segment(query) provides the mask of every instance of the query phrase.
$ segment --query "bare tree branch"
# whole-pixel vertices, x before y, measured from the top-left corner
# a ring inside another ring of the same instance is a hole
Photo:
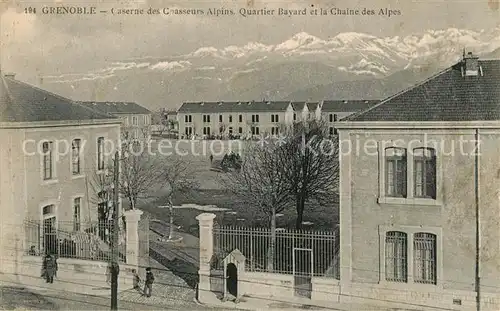
[[[148,143],[143,140],[133,140],[127,139],[122,142],[122,150],[120,164],[121,168],[120,177],[120,193],[129,201],[131,209],[135,209],[139,199],[144,199],[149,197],[151,189],[158,185],[161,174],[161,161],[155,156],[149,153]],[[126,133],[123,135],[127,138],[130,136]]]
[[[295,202],[297,215],[296,224],[296,229],[301,229],[302,225],[303,215],[306,203],[328,204],[335,200],[338,189],[339,172],[338,153],[338,141],[337,137],[329,137],[326,126],[321,122],[314,120],[308,120],[294,125],[293,129],[289,130],[284,143],[278,151],[280,152],[280,158],[286,164],[281,164],[289,169],[286,170],[286,179],[290,181],[289,188],[289,194],[295,198]]]
[[[251,208],[268,217],[270,223],[271,233],[271,240],[267,255],[267,267],[270,272],[274,269],[274,262],[276,238],[276,214],[284,211],[291,201],[291,197],[289,193],[289,182],[286,177],[286,167],[281,164],[285,163],[279,158],[279,153],[280,145],[275,141],[270,141],[262,146],[258,143],[250,143],[244,152],[240,170],[229,172],[226,177],[221,180],[228,190]]]

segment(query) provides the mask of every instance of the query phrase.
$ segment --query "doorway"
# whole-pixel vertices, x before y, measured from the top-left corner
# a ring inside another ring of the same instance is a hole
[[[238,290],[238,273],[236,265],[233,263],[229,263],[226,268],[226,278],[227,276],[226,283],[226,288],[227,292],[236,298],[237,298]]]
[[[312,286],[313,262],[313,257],[312,249],[294,248],[293,251],[293,264],[294,286],[294,295],[300,297],[311,298]]]
[[[43,226],[42,230],[43,234],[43,246],[45,254],[53,254],[58,255],[58,249],[57,226],[57,221],[55,213],[55,205],[48,205],[43,208]]]

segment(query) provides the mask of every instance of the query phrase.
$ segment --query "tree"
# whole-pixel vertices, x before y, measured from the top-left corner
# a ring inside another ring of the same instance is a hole
[[[161,161],[149,152],[149,142],[143,140],[133,139],[129,139],[130,135],[126,133],[124,135],[125,139],[122,143],[121,158],[120,162],[121,170],[121,176],[119,185],[121,195],[126,198],[129,202],[131,209],[135,209],[139,198],[148,198],[150,193],[151,189],[158,185],[161,174]]]
[[[329,138],[329,134],[326,127],[319,121],[313,120],[309,120],[294,124],[293,128],[290,128],[287,135],[282,139],[282,146],[277,150],[282,153],[280,155],[287,163],[286,178],[289,182],[289,194],[294,197],[297,216],[296,221],[296,229],[302,229],[302,224],[306,203],[314,202],[318,204],[327,204],[337,197],[335,195],[338,190],[339,173],[338,150],[338,141],[337,137]]]
[[[194,172],[193,165],[183,159],[177,158],[174,155],[166,159],[166,163],[162,167],[162,171],[160,177],[160,182],[163,182],[168,189],[167,198],[170,216],[169,240],[173,239],[174,230],[173,217],[173,196],[179,194],[187,194],[199,188],[199,183],[194,177]]]
[[[240,170],[231,172],[223,176],[222,182],[226,187],[230,191],[245,204],[254,209],[258,209],[262,213],[268,218],[271,231],[271,239],[267,254],[267,267],[268,271],[273,271],[274,267],[274,262],[276,239],[276,215],[284,210],[290,204],[289,186],[286,177],[286,163],[279,155],[280,145],[275,141],[269,140],[266,144],[250,143],[244,152]]]
[[[168,132],[173,128],[174,122],[173,120],[168,120],[166,114],[166,110],[165,112],[162,108],[161,110],[157,111],[153,114],[153,123],[155,126],[157,135],[161,136],[166,132]]]

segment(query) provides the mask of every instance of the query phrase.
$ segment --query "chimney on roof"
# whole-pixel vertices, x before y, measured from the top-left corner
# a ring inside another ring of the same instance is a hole
[[[474,55],[473,54],[472,52],[468,52],[466,56],[465,52],[463,58],[462,64],[463,62],[462,71],[462,76],[478,76],[481,71],[481,75],[482,75],[482,71],[479,65],[479,60],[478,62],[479,57]]]

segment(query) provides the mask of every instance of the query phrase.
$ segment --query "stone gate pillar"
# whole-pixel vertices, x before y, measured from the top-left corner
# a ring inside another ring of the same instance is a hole
[[[213,253],[213,221],[216,215],[211,213],[202,213],[195,218],[199,221],[199,254],[200,258],[199,269],[198,300],[201,302],[206,302],[209,297],[213,296],[210,290],[210,264]]]
[[[129,210],[124,212],[126,224],[126,263],[129,265],[135,266],[135,269],[137,269],[139,264],[139,244],[138,223],[143,213],[141,210],[133,209],[135,210]]]

